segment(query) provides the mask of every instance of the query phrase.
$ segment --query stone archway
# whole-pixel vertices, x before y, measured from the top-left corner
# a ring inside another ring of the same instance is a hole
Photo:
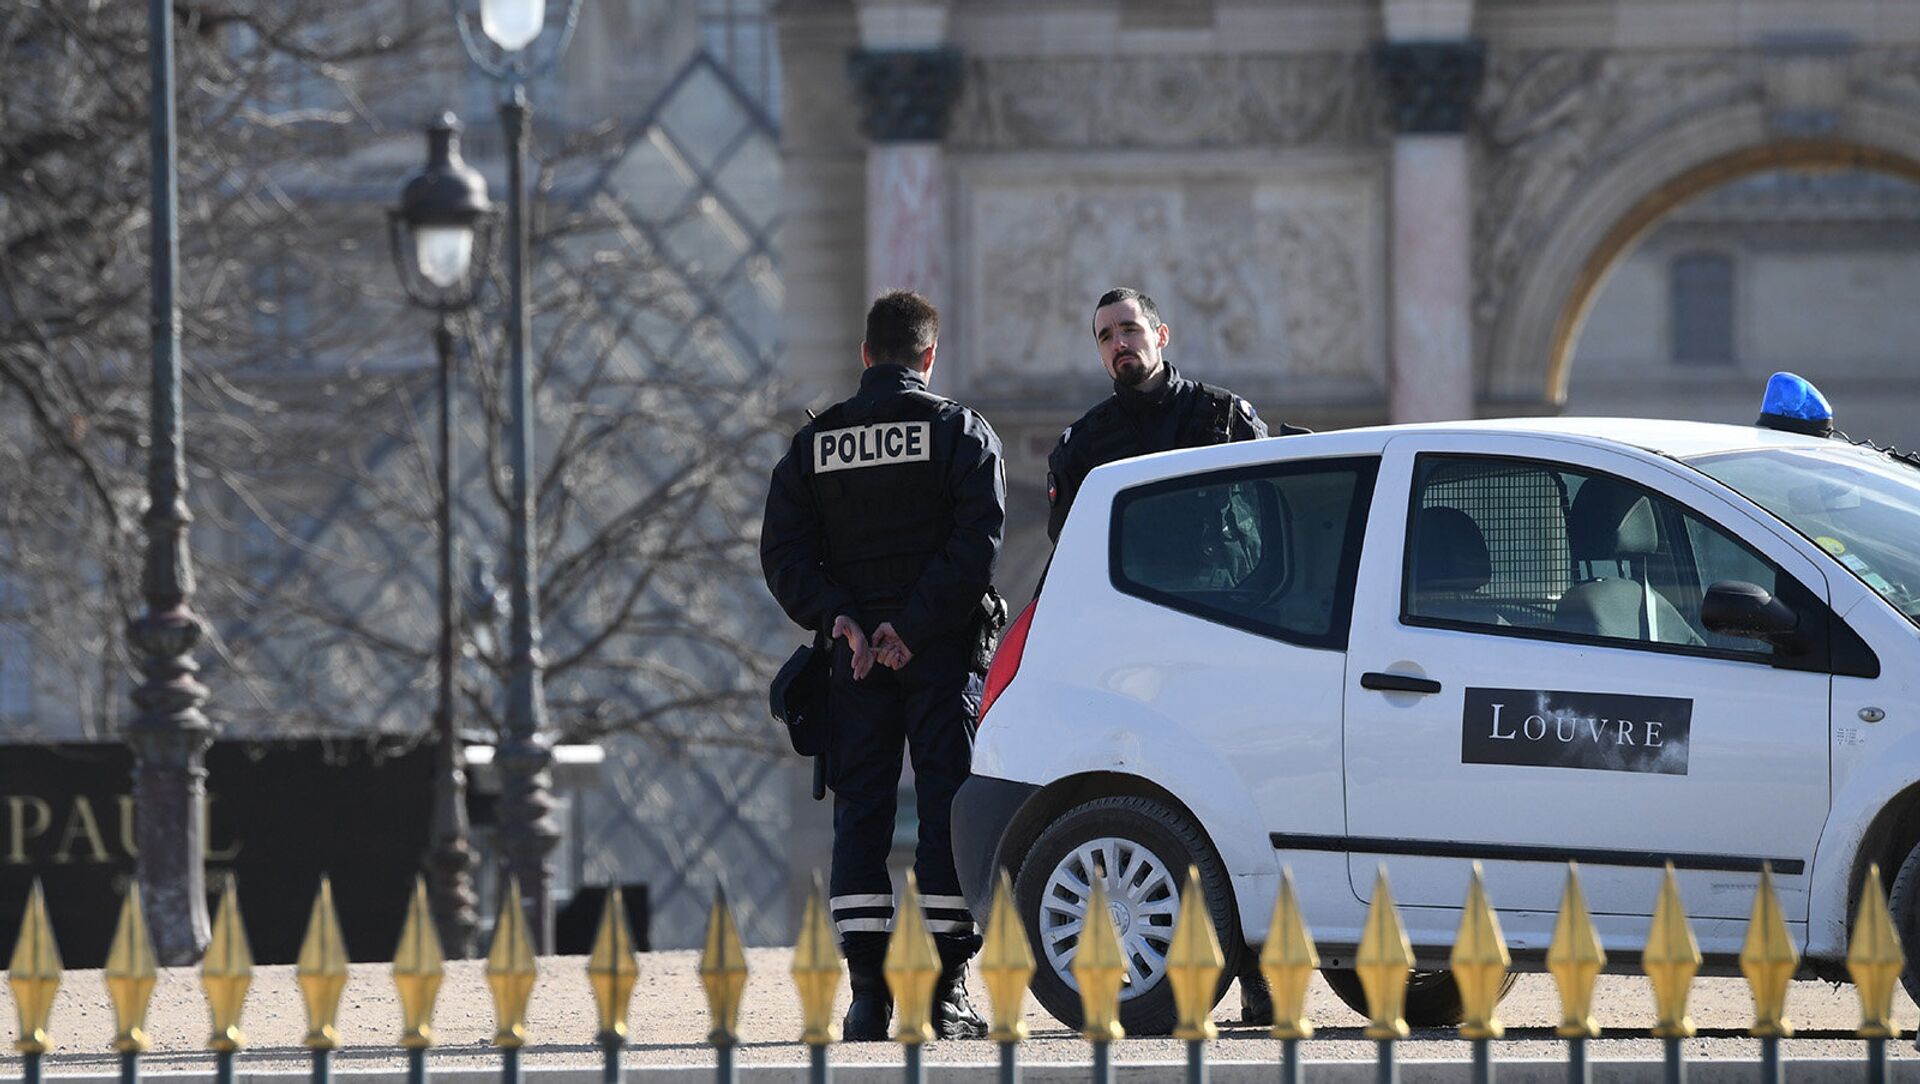
[[[1608,230],[1578,271],[1554,321],[1545,384],[1551,401],[1565,402],[1574,349],[1587,314],[1612,268],[1669,212],[1715,188],[1750,175],[1778,169],[1869,170],[1890,173],[1920,184],[1920,161],[1883,148],[1839,140],[1783,140],[1737,151],[1694,167],[1649,192]]]
[[[1504,58],[1490,77],[1482,139],[1482,180],[1475,232],[1475,322],[1480,351],[1480,410],[1488,414],[1554,411],[1565,403],[1573,350],[1583,319],[1611,269],[1664,214],[1714,187],[1751,174],[1784,167],[1877,170],[1920,182],[1920,78],[1914,77],[1912,53],[1840,51],[1782,57],[1756,51],[1646,56],[1594,53],[1521,54]]]

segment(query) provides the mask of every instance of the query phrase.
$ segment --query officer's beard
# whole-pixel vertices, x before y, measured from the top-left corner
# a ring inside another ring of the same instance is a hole
[[[1115,383],[1130,388],[1141,388],[1157,370],[1149,369],[1140,355],[1123,355],[1115,360],[1113,372]]]
[[[1136,355],[1129,355],[1116,360],[1112,377],[1117,385],[1143,392],[1152,392],[1165,383],[1167,369],[1164,363],[1149,369],[1143,359]]]

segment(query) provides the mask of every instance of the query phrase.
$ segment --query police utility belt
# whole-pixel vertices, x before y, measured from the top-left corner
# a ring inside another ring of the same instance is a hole
[[[832,648],[824,629],[817,633],[812,643],[798,647],[778,671],[769,688],[771,716],[785,724],[793,751],[807,757],[823,756],[829,748],[828,697]],[[972,643],[971,668],[978,674],[988,669],[1000,633],[1007,623],[1008,605],[995,589],[990,587],[977,606],[971,624]]]

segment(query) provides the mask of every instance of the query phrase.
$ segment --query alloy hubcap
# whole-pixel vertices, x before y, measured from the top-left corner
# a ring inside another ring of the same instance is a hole
[[[1127,971],[1121,993],[1123,1003],[1146,992],[1162,981],[1179,907],[1179,886],[1167,865],[1145,846],[1131,840],[1109,837],[1085,842],[1063,857],[1050,873],[1041,897],[1038,919],[1040,938],[1048,964],[1069,989],[1079,989],[1071,970],[1083,930],[1097,868],[1106,871],[1102,883],[1109,897],[1109,918],[1118,933]]]

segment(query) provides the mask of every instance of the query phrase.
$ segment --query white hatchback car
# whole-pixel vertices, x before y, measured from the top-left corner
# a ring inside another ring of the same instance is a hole
[[[1384,864],[1421,965],[1444,969],[1474,861],[1481,862],[1518,968],[1542,967],[1570,860],[1578,860],[1589,906],[1614,963],[1635,964],[1666,862],[1672,862],[1708,968],[1734,972],[1762,864],[1769,864],[1810,974],[1843,980],[1849,925],[1870,862],[1885,870],[1910,961],[1920,902],[1920,465],[1872,447],[1762,427],[1570,418],[1358,429],[1174,452],[1115,463],[1091,473],[1060,538],[1040,595],[1011,628],[994,663],[970,779],[954,802],[955,859],[974,910],[984,915],[996,868],[1010,869],[1039,962],[1035,994],[1058,1019],[1080,1019],[1071,965],[1095,868],[1103,868],[1130,967],[1122,1020],[1133,1033],[1164,1033],[1174,1020],[1165,960],[1186,865],[1198,865],[1232,975],[1264,936],[1284,866],[1291,868],[1330,983],[1351,1004],[1362,997],[1351,968],[1378,866]],[[1417,1025],[1457,1022],[1459,993],[1445,971],[1415,973],[1406,1014]]]

